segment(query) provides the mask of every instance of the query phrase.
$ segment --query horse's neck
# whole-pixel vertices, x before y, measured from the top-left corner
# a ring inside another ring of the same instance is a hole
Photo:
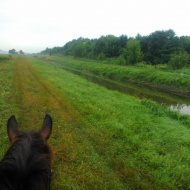
[[[7,189],[13,190],[14,188],[13,189],[12,185],[11,177],[9,169],[6,168],[6,166],[4,166],[2,160],[0,163],[0,189],[3,190],[9,190]]]

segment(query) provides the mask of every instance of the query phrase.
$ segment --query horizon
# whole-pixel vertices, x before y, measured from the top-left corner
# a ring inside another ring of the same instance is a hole
[[[144,36],[148,36],[153,33],[157,31],[167,31],[165,30],[157,30],[152,32],[147,35],[142,35],[139,33],[137,33],[136,36],[129,36],[126,34],[122,34],[118,36],[116,36],[112,34],[104,35],[100,35],[100,37],[96,38],[88,38],[80,36],[80,37],[73,39],[72,39],[68,41],[62,46],[56,46],[56,45],[51,47],[47,47],[37,52],[31,52],[31,53],[23,51],[22,49],[18,49],[20,50],[13,48],[11,48],[7,51],[0,48],[0,52],[1,51],[8,53],[9,50],[15,49],[17,53],[18,52],[21,50],[25,53],[27,54],[40,53],[40,52],[45,50],[46,48],[51,49],[55,47],[62,47],[67,43],[71,41],[76,39],[76,40],[80,38],[88,39],[92,40],[93,39],[97,39],[101,37],[102,36],[107,36],[112,35],[116,37],[121,37],[119,36],[125,35],[129,38],[134,38],[139,34],[143,37]],[[175,37],[183,37],[181,36],[175,35],[177,36]],[[171,30],[173,30],[175,32],[172,28]],[[170,30],[169,28],[168,30]]]

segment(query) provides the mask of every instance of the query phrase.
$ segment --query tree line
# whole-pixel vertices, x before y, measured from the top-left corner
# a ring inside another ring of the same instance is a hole
[[[24,53],[21,49],[18,53],[15,49],[12,49],[8,51],[10,55],[11,54],[24,54]]]
[[[152,65],[163,64],[168,64],[174,69],[179,69],[186,66],[190,66],[190,36],[184,36],[178,37],[172,29],[167,30],[162,30],[156,31],[146,36],[142,36],[138,33],[136,37],[129,37],[126,35],[122,35],[118,37],[112,35],[102,36],[97,39],[90,39],[81,37],[73,40],[67,43],[62,47],[46,48],[46,50],[42,51],[41,54],[61,54],[83,58],[96,59],[100,60],[109,59],[115,59],[116,63],[124,65],[135,64],[141,62],[145,62]]]

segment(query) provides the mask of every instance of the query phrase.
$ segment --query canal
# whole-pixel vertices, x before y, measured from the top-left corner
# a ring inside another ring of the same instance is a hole
[[[78,75],[92,82],[102,86],[106,87],[107,89],[114,90],[142,99],[149,99],[157,102],[162,105],[167,107],[173,110],[179,111],[181,113],[190,115],[190,98],[186,97],[183,97],[176,95],[168,93],[141,85],[132,83],[125,83],[125,84],[113,81],[100,77],[95,76],[90,74],[88,74],[75,70],[71,69],[67,67],[61,67],[64,69],[68,71]]]
[[[68,71],[72,73],[80,76],[90,81],[99,85],[103,86],[108,89],[117,91],[136,97],[140,99],[149,99],[158,103],[163,106],[167,107],[171,110],[179,111],[181,113],[190,115],[190,98],[177,95],[162,91],[152,88],[138,84],[130,83],[122,83],[111,80],[98,76],[97,76],[90,74],[84,73],[81,71],[76,70],[66,67],[62,65],[61,68]],[[57,65],[61,66],[55,62],[52,61],[48,63],[50,63],[56,65]]]

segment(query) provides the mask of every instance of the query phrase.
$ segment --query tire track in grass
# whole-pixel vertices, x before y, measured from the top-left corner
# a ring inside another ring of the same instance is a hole
[[[81,187],[86,186],[87,189],[96,189],[98,188],[97,184],[101,182],[104,186],[111,182],[105,182],[102,180],[102,176],[111,176],[112,174],[105,173],[108,171],[103,171],[101,167],[97,166],[96,162],[94,162],[95,158],[93,158],[93,165],[89,159],[94,156],[99,156],[96,151],[94,154],[94,144],[92,144],[91,138],[89,134],[82,129],[80,125],[80,119],[81,115],[77,113],[77,111],[72,108],[67,101],[68,100],[63,100],[63,97],[59,98],[55,95],[58,92],[52,92],[52,89],[44,81],[39,79],[39,77],[34,70],[30,67],[28,67],[31,72],[38,82],[47,90],[49,94],[56,98],[63,110],[68,114],[67,119],[63,121],[68,123],[64,126],[68,126],[67,130],[70,131],[64,137],[66,142],[64,147],[59,152],[58,160],[59,158],[63,164],[63,167],[56,168],[56,170],[59,170],[61,174],[60,176],[62,179],[71,176],[71,178],[67,182],[69,185],[71,182],[70,188],[74,187],[72,183],[81,185]],[[110,179],[117,181],[116,176],[112,176]],[[108,172],[110,173],[110,169]]]
[[[70,120],[70,116],[66,110],[65,107],[64,103],[57,99],[55,94],[52,91],[48,85],[41,81],[39,79],[28,63],[26,59],[24,57],[20,57],[15,64],[16,93],[17,97],[16,97],[20,111],[19,115],[22,119],[22,120],[20,120],[21,124],[24,123],[27,121],[30,121],[30,125],[35,124],[34,118],[43,117],[45,113],[49,113],[52,115],[57,114],[57,110],[61,109],[66,120]],[[23,119],[27,120],[24,122]]]
[[[25,57],[20,57],[15,64],[15,82],[16,80],[15,89],[16,99],[19,109],[18,116],[18,123],[24,131],[26,126],[29,129],[38,129],[46,111],[52,115],[54,122],[52,137],[50,139],[50,144],[54,147],[55,157],[54,172],[55,170],[54,179],[52,183],[53,189],[65,189],[81,187],[87,189],[97,189],[98,187],[113,186],[115,181],[119,182],[119,178],[115,175],[113,171],[105,169],[108,166],[102,166],[93,160],[101,159],[89,140],[89,136],[82,129],[81,131],[79,114],[70,106],[69,102],[62,97],[57,96],[55,89],[53,89],[43,80],[37,74]],[[104,180],[101,178],[105,176]],[[103,170],[102,167],[105,167]],[[113,185],[109,185],[113,183]]]
[[[47,84],[39,79],[27,61],[24,57],[20,57],[15,64],[15,90],[16,100],[18,104],[19,109],[18,116],[18,122],[22,130],[26,130],[27,127],[30,130],[38,129],[45,114],[47,111],[52,116],[54,120],[52,137],[50,138],[50,142],[54,148],[55,155],[57,164],[53,167],[58,171],[54,176],[57,178],[67,178],[63,175],[65,171],[64,172],[62,168],[67,166],[70,161],[73,156],[73,163],[75,159],[75,153],[68,158],[69,149],[73,146],[73,143],[77,148],[77,144],[73,142],[77,141],[76,134],[73,134],[71,128],[73,127],[69,124],[71,117],[64,103],[57,99],[55,95]],[[71,143],[64,143],[69,142]]]

